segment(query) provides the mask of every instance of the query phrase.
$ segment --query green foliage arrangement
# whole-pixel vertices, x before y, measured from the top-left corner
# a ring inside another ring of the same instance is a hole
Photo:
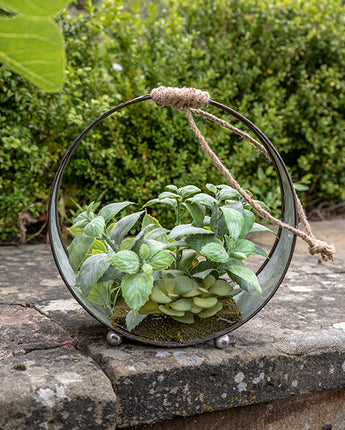
[[[264,250],[245,238],[249,233],[267,231],[272,232],[266,227],[255,223],[255,215],[242,200],[238,192],[228,185],[206,184],[209,193],[204,193],[196,186],[190,185],[179,188],[174,185],[166,186],[167,190],[145,204],[141,211],[132,213],[113,222],[118,213],[133,203],[128,201],[108,204],[95,213],[91,204],[74,219],[70,232],[74,238],[68,249],[71,267],[77,273],[76,285],[88,299],[105,307],[111,319],[115,309],[118,297],[122,296],[130,310],[126,318],[127,327],[130,331],[149,314],[166,315],[180,322],[190,324],[194,323],[194,314],[204,319],[213,316],[223,308],[222,298],[236,294],[243,290],[249,292],[255,290],[261,295],[261,288],[255,273],[242,262],[255,253],[268,258]],[[157,204],[173,208],[176,223],[171,230],[164,228],[157,219],[147,213],[146,208]],[[134,237],[128,237],[129,232],[139,224],[140,228]],[[223,275],[228,275],[230,283],[223,279]],[[189,216],[189,224],[182,220]]]
[[[130,2],[104,0],[97,8],[88,3],[86,12],[71,17],[67,11],[58,22],[65,38],[67,62],[65,84],[61,92],[50,94],[39,90],[3,66],[0,70],[0,141],[0,241],[18,234],[18,215],[32,205],[30,215],[37,218],[45,212],[50,188],[56,167],[67,147],[87,124],[114,105],[146,93],[158,85],[196,87],[210,92],[213,99],[221,101],[247,116],[264,131],[282,155],[295,182],[304,185],[303,202],[310,207],[321,201],[345,201],[345,177],[343,173],[345,161],[345,93],[344,89],[345,47],[343,40],[344,7],[338,1],[294,0],[246,0],[165,0],[163,7],[150,2],[144,11],[137,2]],[[95,199],[105,203],[130,198],[141,204],[157,194],[166,183],[185,184],[221,183],[221,179],[202,154],[186,125],[184,116],[167,108],[158,108],[147,101],[138,107],[133,106],[105,121],[87,137],[70,162],[61,192],[61,212],[69,220],[75,200],[82,204]],[[258,199],[265,201],[273,211],[279,211],[279,193],[274,168],[238,138],[233,138],[208,124],[206,133],[213,148],[223,161],[231,160],[231,171],[244,188],[250,189]],[[153,208],[155,216],[170,218],[158,206]]]

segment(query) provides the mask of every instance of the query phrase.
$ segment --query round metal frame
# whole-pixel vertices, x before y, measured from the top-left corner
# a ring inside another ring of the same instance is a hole
[[[120,337],[124,337],[139,342],[156,346],[173,347],[189,346],[215,339],[216,341],[244,324],[254,316],[265,306],[275,293],[283,280],[289,266],[295,248],[296,236],[287,230],[280,229],[270,253],[270,257],[258,270],[257,275],[263,292],[261,299],[258,295],[250,296],[244,291],[234,297],[243,317],[243,321],[231,326],[226,330],[198,339],[183,343],[173,342],[163,342],[149,341],[131,333],[122,328],[112,326],[106,313],[102,307],[82,296],[79,289],[75,287],[75,274],[69,263],[68,254],[60,233],[60,226],[58,208],[59,192],[65,170],[75,150],[84,137],[99,123],[111,115],[131,105],[151,99],[151,95],[144,95],[121,104],[104,113],[83,130],[70,146],[62,159],[57,171],[52,185],[49,202],[48,215],[50,243],[54,259],[60,274],[66,285],[74,297],[86,311]],[[210,99],[209,104],[232,115],[248,127],[256,136],[267,150],[274,165],[279,180],[282,202],[282,217],[287,224],[297,228],[298,219],[295,190],[285,164],[276,149],[262,131],[258,128],[244,116],[227,106]]]

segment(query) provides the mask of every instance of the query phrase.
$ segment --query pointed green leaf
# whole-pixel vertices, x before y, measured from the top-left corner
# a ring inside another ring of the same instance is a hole
[[[192,275],[193,278],[204,279],[208,276],[206,275],[212,274],[216,275],[218,278],[219,274],[218,271],[214,269],[210,268],[212,269],[207,269],[200,272],[198,272]]]
[[[114,217],[123,209],[128,206],[135,203],[127,201],[126,201],[124,202],[118,202],[109,204],[105,206],[99,211],[98,215],[103,217],[105,221],[105,223],[107,223]]]
[[[120,271],[131,274],[134,274],[138,272],[140,268],[140,261],[138,256],[135,252],[128,250],[124,250],[112,255],[111,260],[110,258],[111,264],[112,264],[116,266]]]
[[[167,199],[180,199],[180,196],[177,194],[170,192],[162,192],[158,197],[159,201],[161,201]]]
[[[217,193],[217,187],[215,185],[208,183],[207,185],[206,183],[206,188],[210,191],[215,194]]]
[[[239,196],[239,194],[236,190],[229,186],[229,187],[221,189],[218,195],[218,197],[220,201],[229,200],[233,199]]]
[[[63,85],[65,73],[65,53],[63,37],[58,25],[54,21],[49,18],[31,17],[21,15],[7,18],[0,17],[0,61],[14,71],[44,90],[49,91],[58,91]]]
[[[112,230],[110,234],[111,239],[117,244],[120,245],[120,244],[124,238],[128,233],[134,226],[144,212],[145,211],[139,211],[141,212],[136,212],[120,219],[115,225]]]
[[[102,282],[113,281],[119,284],[124,275],[123,274],[122,272],[118,270],[115,266],[110,266],[106,271],[102,277],[98,280],[98,282]]]
[[[74,238],[69,247],[68,246],[69,259],[72,269],[76,272],[81,264],[92,245],[95,239],[84,234],[80,234]]]
[[[153,272],[154,269],[153,268],[151,264],[145,263],[142,266],[142,271],[146,274],[144,275],[150,276]]]
[[[258,246],[255,246],[255,248],[254,253],[258,255],[262,256],[268,259],[269,259],[269,257],[265,250]]]
[[[135,312],[139,310],[145,303],[148,299],[150,295],[153,285],[153,280],[152,276],[149,277],[142,273],[141,272],[136,274],[131,274],[125,275],[123,279],[121,284],[122,288],[122,294],[125,301],[131,310]]]
[[[207,194],[204,193],[200,193],[187,200],[190,201],[192,203],[199,203],[212,208],[217,202],[217,200],[211,196]]]
[[[263,225],[256,223],[254,223],[250,231],[250,233],[264,232],[268,232],[274,234],[276,236],[278,235],[273,231],[267,227]]]
[[[203,224],[206,210],[204,206],[200,204],[196,203],[188,202],[188,201],[181,204],[185,207],[186,207],[193,219],[196,227],[203,227]]]
[[[171,266],[174,261],[174,257],[170,252],[166,251],[159,251],[149,259],[149,263],[152,267],[154,271],[158,271],[167,269]]]
[[[0,0],[0,7],[10,10],[19,14],[32,16],[36,16],[49,17],[57,15],[71,3],[71,0],[53,0],[55,1],[47,0]]]
[[[245,239],[241,239],[236,242],[234,247],[231,249],[230,256],[233,258],[237,259],[242,260],[247,258],[254,253],[255,249],[255,244],[252,242]]]
[[[184,250],[182,254],[182,258],[178,262],[178,269],[187,271],[195,259],[196,255],[196,252],[192,250]]]
[[[169,240],[174,240],[179,239],[185,236],[187,236],[199,234],[209,235],[213,235],[215,234],[211,231],[203,228],[197,227],[195,227],[190,224],[181,224],[183,225],[178,225],[172,229],[169,235]]]
[[[100,216],[96,216],[92,221],[88,223],[86,227],[84,229],[84,233],[88,236],[95,238],[101,237],[105,227],[105,223],[104,218]]]
[[[74,218],[73,223],[72,225],[76,227],[82,228],[86,226],[90,220],[88,216],[86,211],[83,211]]]
[[[110,265],[107,254],[101,253],[103,254],[96,254],[89,257],[84,261],[80,268],[76,281],[76,285],[81,287],[81,289],[85,297],[88,296],[91,289],[95,284],[104,274]]]
[[[149,250],[149,249],[147,245],[143,243],[140,247],[139,250],[139,254],[141,258],[145,260],[146,259],[148,258],[150,253]]]
[[[200,192],[200,189],[197,187],[193,185],[188,185],[178,189],[178,194],[184,198],[188,197],[192,195]]]
[[[244,209],[242,213],[242,214],[244,218],[244,222],[240,235],[241,238],[243,238],[249,233],[252,228],[255,221],[255,217],[254,213],[246,209]]]
[[[248,267],[244,265],[234,265],[229,267],[229,270],[231,278],[236,282],[237,282],[238,278],[240,278],[244,280],[249,284],[253,286],[256,291],[260,294],[262,294],[262,291],[257,278],[256,274]],[[234,279],[231,275],[235,275]],[[242,288],[241,284],[240,285]]]
[[[233,240],[237,240],[239,237],[241,233],[244,223],[244,217],[241,212],[238,211],[234,209],[225,207],[220,208],[224,215],[225,222],[229,233]]]
[[[229,256],[225,249],[221,243],[222,242],[210,242],[203,246],[200,252],[200,254],[213,261],[224,263],[228,261],[229,260]]]
[[[170,184],[172,185],[167,185],[166,188],[167,189],[170,191],[177,193],[178,189],[178,187],[174,185]]]

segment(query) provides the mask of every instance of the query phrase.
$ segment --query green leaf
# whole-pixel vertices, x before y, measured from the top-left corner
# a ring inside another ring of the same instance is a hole
[[[179,239],[185,236],[200,234],[209,235],[213,235],[215,234],[211,231],[203,228],[197,227],[195,227],[190,224],[181,224],[183,225],[178,225],[172,229],[169,235],[169,240],[174,240]]]
[[[92,245],[95,239],[84,234],[80,234],[74,238],[69,247],[68,246],[69,259],[72,269],[76,272],[81,264]]]
[[[197,255],[195,251],[193,250],[184,250],[182,253],[182,257],[178,263],[178,269],[187,271],[195,259],[196,255]]]
[[[156,203],[166,204],[167,205],[173,207],[176,211],[177,207],[177,201],[174,199],[169,198],[161,199],[156,198],[149,201],[141,207],[143,209]]]
[[[206,184],[206,188],[210,191],[215,194],[217,193],[217,187],[215,185],[208,183]]]
[[[256,223],[254,223],[250,231],[250,233],[264,232],[268,232],[273,234],[278,237],[278,235],[273,231],[267,227],[263,225]]]
[[[183,202],[182,205],[187,208],[188,211],[192,217],[194,221],[196,227],[203,227],[203,224],[206,210],[204,206],[200,204],[196,203],[188,202]]]
[[[90,220],[86,211],[79,213],[74,219],[72,225],[76,227],[82,228],[86,226],[90,221]]]
[[[142,229],[150,225],[153,225],[157,227],[162,227],[158,220],[154,217],[149,214],[145,213],[145,216],[143,217],[142,224]]]
[[[151,264],[145,263],[142,266],[142,271],[146,274],[144,275],[150,276],[153,272],[154,269],[153,268]]]
[[[160,202],[161,201],[167,199],[180,199],[180,196],[177,194],[170,192],[164,192],[160,194],[159,194],[158,198]]]
[[[49,18],[32,17],[24,16],[14,16],[16,17],[4,18],[0,17],[0,61],[14,71],[44,90],[49,91],[56,91],[60,90],[64,82],[66,61],[63,37],[58,25],[54,21]]]
[[[168,242],[168,238],[166,233],[167,233],[170,231],[162,227],[157,227],[159,228],[154,228],[153,230],[147,231],[149,232],[145,234],[145,238],[148,239],[152,239],[157,240],[161,242],[166,243]]]
[[[55,1],[47,0],[0,0],[0,7],[10,10],[19,14],[32,16],[36,16],[49,17],[56,15],[63,11],[67,7],[71,0],[53,0]]]
[[[114,217],[123,209],[128,206],[135,203],[132,202],[127,201],[123,202],[112,203],[103,207],[99,212],[98,215],[103,217],[105,221],[105,223],[107,223]]]
[[[265,250],[258,246],[255,246],[255,248],[254,253],[258,255],[262,256],[268,259],[269,259],[269,257]]]
[[[120,219],[115,225],[112,230],[110,234],[111,239],[114,240],[115,243],[119,245],[127,234],[134,226],[144,212],[145,211],[139,211],[141,212],[136,212]]]
[[[170,184],[172,185],[167,185],[166,188],[167,189],[170,191],[177,193],[178,189],[178,187],[174,185]]]
[[[239,196],[239,194],[236,190],[229,186],[225,187],[227,188],[223,188],[219,191],[218,196],[218,198],[220,201],[229,200],[233,199]]]
[[[89,257],[84,261],[80,268],[76,281],[76,285],[81,287],[81,289],[85,297],[88,296],[91,289],[94,285],[104,274],[110,265],[109,258],[107,254],[101,253],[103,254],[96,254]]]
[[[131,274],[134,274],[138,272],[140,268],[140,261],[138,256],[135,252],[128,250],[124,250],[112,255],[111,260],[110,258],[111,264],[112,264],[116,266],[120,271]]]
[[[232,279],[236,282],[242,287],[241,283],[240,283],[238,278],[245,280],[248,284],[252,285],[256,291],[260,294],[262,294],[262,291],[257,278],[256,274],[248,267],[244,265],[233,265],[229,267],[228,272],[231,278]]]
[[[246,209],[244,209],[242,213],[242,214],[244,218],[244,223],[239,237],[243,238],[244,237],[249,233],[252,228],[255,221],[255,217],[254,213]]]
[[[236,242],[234,247],[231,249],[230,256],[231,257],[235,259],[242,260],[247,258],[254,253],[255,249],[255,245],[254,243],[250,241],[245,239],[241,239]]]
[[[149,263],[152,267],[154,271],[157,271],[164,270],[170,267],[172,263],[173,263],[175,259],[173,255],[170,252],[166,251],[160,251],[155,254],[149,259]]]
[[[221,243],[222,242],[211,242],[202,247],[200,254],[213,261],[224,263],[228,261],[229,260],[229,256],[225,249]]]
[[[94,285],[91,289],[87,297],[89,300],[95,303],[103,306],[107,308],[111,307],[111,282],[99,282]]]
[[[136,274],[131,274],[125,275],[123,279],[121,284],[122,288],[122,294],[125,301],[131,310],[135,312],[139,310],[145,303],[148,299],[150,295],[153,285],[153,280],[152,276],[149,277],[142,273],[141,272]]]
[[[217,270],[210,268],[212,269],[207,269],[200,272],[198,272],[192,275],[193,278],[204,279],[205,279],[207,275],[212,274],[218,275],[217,276],[218,278],[219,274]]]
[[[96,238],[101,237],[105,227],[105,223],[104,218],[100,216],[96,216],[91,222],[87,224],[87,225],[84,229],[84,234]]]
[[[148,246],[146,244],[142,244],[139,249],[139,254],[142,259],[146,259],[148,258],[150,253],[149,250]]]
[[[150,254],[150,256],[152,256],[159,251],[171,246],[171,244],[167,244],[160,241],[155,240],[151,239],[147,239],[145,238],[138,242],[139,245],[146,244],[149,250]],[[132,249],[137,250],[138,245],[134,248]]]
[[[226,262],[229,260],[229,256],[219,239],[205,235],[194,235],[186,238],[186,241],[189,247],[193,249],[205,257],[213,261],[220,262]]]
[[[119,284],[124,275],[123,274],[122,272],[118,270],[115,266],[110,266],[104,274],[98,281],[98,282],[102,282],[113,281]]]
[[[225,207],[220,208],[224,215],[225,222],[229,233],[233,240],[237,240],[239,237],[241,233],[242,229],[244,225],[244,217],[241,212],[238,211],[234,209]]]
[[[129,311],[126,316],[126,324],[128,331],[132,331],[138,324],[144,320],[147,315],[143,315],[138,312],[134,313],[133,311]]]
[[[178,189],[178,193],[181,197],[185,198],[197,193],[199,193],[201,190],[197,187],[193,185],[188,185]]]
[[[207,194],[203,193],[200,193],[187,200],[192,203],[199,203],[211,208],[217,203],[217,200],[211,196]]]

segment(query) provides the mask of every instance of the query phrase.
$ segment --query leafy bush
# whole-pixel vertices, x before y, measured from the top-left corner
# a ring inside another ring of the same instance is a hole
[[[145,10],[135,5],[129,11],[128,2],[105,0],[97,9],[88,5],[88,12],[72,17],[67,14],[59,21],[65,36],[67,55],[67,82],[59,94],[48,94],[35,88],[5,68],[0,69],[1,135],[0,158],[0,218],[1,239],[17,233],[18,214],[32,204],[31,215],[36,216],[45,211],[51,183],[58,163],[67,147],[88,123],[111,107],[131,98],[147,93],[156,86],[193,86],[209,91],[213,99],[225,103],[250,118],[273,142],[289,167],[294,181],[309,186],[302,198],[308,206],[324,200],[338,202],[345,200],[345,149],[342,143],[345,136],[345,97],[343,73],[345,62],[345,47],[343,43],[344,8],[338,1],[232,0],[166,0],[157,8],[151,1]],[[104,204],[110,201],[130,199],[141,203],[157,193],[168,183],[218,183],[223,180],[205,157],[188,127],[183,113],[167,108],[158,108],[151,102],[145,102],[122,111],[100,124],[82,143],[72,158],[64,179],[61,204],[69,219],[73,199],[82,204],[97,198]],[[241,184],[274,209],[279,209],[278,186],[273,166],[242,140],[210,124],[199,124],[207,139]],[[229,121],[233,118],[222,114]]]

